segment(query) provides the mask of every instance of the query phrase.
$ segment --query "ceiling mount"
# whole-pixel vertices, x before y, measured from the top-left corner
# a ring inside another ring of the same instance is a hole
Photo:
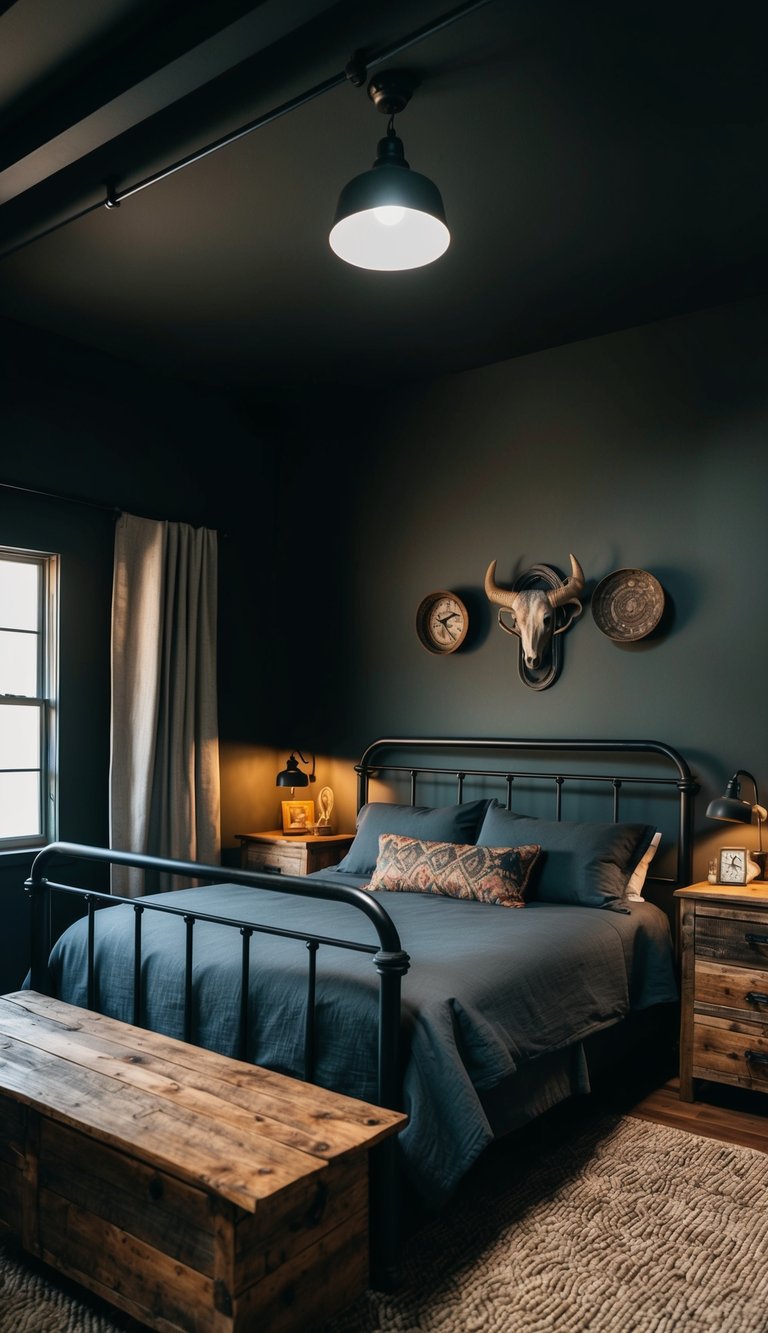
[[[391,116],[398,114],[404,110],[419,82],[418,76],[409,71],[397,70],[387,70],[375,75],[368,84],[368,94],[376,107],[381,113]]]

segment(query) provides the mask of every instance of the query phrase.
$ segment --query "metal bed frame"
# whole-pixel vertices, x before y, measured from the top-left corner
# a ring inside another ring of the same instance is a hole
[[[379,1105],[400,1110],[399,1044],[401,981],[411,963],[393,922],[379,900],[363,889],[306,878],[245,871],[58,841],[44,848],[36,857],[25,885],[31,904],[31,989],[49,994],[48,960],[53,941],[52,894],[81,898],[87,918],[87,1006],[96,1008],[95,935],[98,912],[122,904],[134,912],[133,1023],[142,1026],[142,927],[145,911],[163,912],[183,917],[186,932],[184,1040],[195,1044],[192,983],[196,921],[210,922],[238,930],[242,939],[239,1007],[238,1052],[245,1059],[248,1046],[248,984],[251,940],[254,934],[276,935],[303,940],[308,953],[304,1053],[304,1080],[313,1081],[315,1056],[315,998],[317,954],[321,946],[368,952],[379,978],[377,1072]],[[561,819],[563,787],[572,782],[606,784],[611,788],[613,821],[619,820],[622,790],[640,784],[649,788],[676,789],[678,804],[678,835],[674,878],[663,881],[677,886],[690,882],[692,807],[696,784],[685,760],[670,746],[655,741],[552,740],[441,738],[386,738],[373,742],[356,765],[358,810],[368,799],[371,779],[385,776],[409,782],[410,804],[416,804],[418,787],[427,779],[455,778],[457,804],[463,801],[467,778],[498,780],[506,789],[506,807],[510,809],[514,781],[552,784],[555,796],[555,818]],[[364,913],[375,927],[379,945],[266,926],[253,920],[236,920],[140,898],[126,898],[64,883],[49,877],[54,863],[62,859],[129,866],[209,883],[231,883],[346,904]],[[392,1287],[399,1247],[396,1142],[390,1138],[372,1153],[372,1178],[380,1209],[372,1211],[372,1271],[382,1287]],[[673,769],[674,776],[571,772],[560,762],[561,756],[588,755],[650,755]],[[417,757],[437,753],[470,758],[477,754],[502,761],[501,767],[448,766],[419,761]],[[523,754],[558,757],[558,768],[546,770],[510,767],[509,760]]]
[[[506,787],[505,809],[511,810],[513,785],[517,778],[553,786],[555,799],[554,818],[561,821],[564,789],[568,783],[593,783],[611,788],[612,822],[619,822],[622,791],[634,787],[677,789],[678,797],[678,825],[674,876],[654,877],[658,882],[677,887],[690,882],[692,857],[693,799],[698,786],[685,759],[671,745],[651,740],[552,740],[437,738],[430,739],[390,738],[375,741],[368,748],[355,768],[358,775],[357,810],[369,799],[370,779],[386,774],[408,775],[411,805],[416,805],[419,780],[439,776],[454,777],[456,784],[456,803],[462,803],[467,779],[474,777],[498,780]],[[563,756],[575,754],[655,756],[674,769],[675,777],[642,774],[584,773],[563,770],[511,769],[505,764],[498,768],[460,766],[452,767],[384,762],[383,755],[424,751],[469,755],[473,752],[504,757],[517,754]]]

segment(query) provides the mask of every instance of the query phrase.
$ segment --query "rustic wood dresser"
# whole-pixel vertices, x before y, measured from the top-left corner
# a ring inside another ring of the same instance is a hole
[[[681,955],[681,1012],[680,1095],[682,1100],[694,1101],[696,1080],[706,1080],[768,1092],[768,883],[757,881],[747,886],[729,887],[702,882],[678,890]]]

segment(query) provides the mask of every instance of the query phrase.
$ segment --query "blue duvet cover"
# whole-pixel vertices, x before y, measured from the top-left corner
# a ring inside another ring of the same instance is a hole
[[[582,1040],[636,1010],[678,998],[668,918],[652,904],[631,902],[626,915],[595,908],[537,903],[516,910],[428,894],[382,893],[377,895],[396,925],[412,966],[403,980],[403,1108],[410,1118],[398,1141],[406,1175],[428,1204],[442,1204],[493,1136],[482,1097],[505,1081],[526,1089],[557,1053],[578,1053]],[[317,1083],[371,1101],[376,1101],[378,975],[370,956],[322,945],[318,952]],[[302,1077],[307,951],[304,942],[255,934],[250,949],[250,1061]],[[347,905],[225,883],[159,895],[157,901],[224,916],[377,944],[375,932],[365,916]],[[242,942],[236,929],[201,922],[195,929],[195,1042],[225,1054],[236,1055]],[[181,918],[146,911],[143,915],[143,1022],[149,1029],[183,1037],[184,926]],[[96,914],[96,1007],[115,1018],[132,1020],[134,914],[130,907],[117,906]],[[86,1005],[86,923],[78,921],[56,943],[50,961],[53,992],[67,1002]],[[326,870],[323,878],[358,886],[366,881]]]

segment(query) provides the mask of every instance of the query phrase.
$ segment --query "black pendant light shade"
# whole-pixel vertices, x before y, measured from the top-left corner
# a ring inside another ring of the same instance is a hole
[[[368,92],[378,109],[390,116],[387,136],[379,141],[376,160],[372,168],[354,178],[342,189],[329,239],[332,250],[347,263],[370,270],[395,271],[425,266],[438,258],[448,249],[450,237],[440,192],[430,179],[412,170],[405,158],[403,144],[393,128],[394,115],[407,104],[414,84],[414,79],[398,71],[380,74],[369,83]]]

